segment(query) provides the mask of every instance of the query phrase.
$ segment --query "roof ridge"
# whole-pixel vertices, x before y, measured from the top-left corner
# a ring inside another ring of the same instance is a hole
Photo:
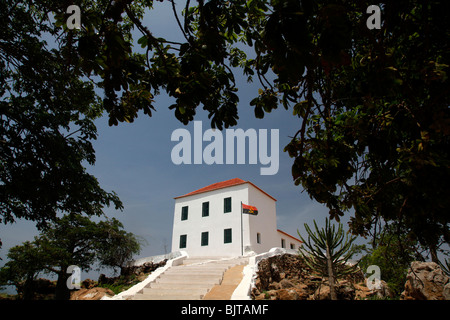
[[[299,239],[284,231],[280,229],[277,229],[277,233],[278,232],[285,234],[285,235],[290,237],[302,243],[303,243],[303,241]]]
[[[196,190],[180,196],[175,197],[174,199],[176,199],[207,192],[225,188],[240,185],[246,183],[250,184],[251,185],[271,198],[276,201],[276,199],[271,196],[251,182],[238,178],[234,178],[228,180],[217,182]]]

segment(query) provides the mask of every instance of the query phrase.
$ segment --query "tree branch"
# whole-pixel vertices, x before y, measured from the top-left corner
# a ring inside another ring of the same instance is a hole
[[[174,0],[171,0],[172,8],[172,10],[176,19],[178,25],[183,35],[188,42],[189,42],[189,40],[184,30],[178,17],[178,15],[176,11],[176,8]]]

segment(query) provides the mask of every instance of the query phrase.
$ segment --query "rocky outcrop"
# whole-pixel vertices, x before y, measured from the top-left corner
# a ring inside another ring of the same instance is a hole
[[[450,283],[447,283],[444,288],[443,295],[445,299],[446,300],[450,300]]]
[[[401,296],[401,299],[406,300],[449,300],[450,282],[449,278],[435,262],[424,262],[414,261],[411,266],[407,275],[405,286],[405,289]]]
[[[93,281],[95,280],[89,279],[85,279],[81,284],[81,288],[91,289],[97,286],[97,282]]]
[[[105,288],[99,287],[95,287],[90,289],[84,288],[73,292],[72,291],[70,300],[99,300],[106,295],[106,296],[110,297],[114,296],[114,292],[112,290]]]
[[[283,254],[264,259],[259,262],[253,289],[252,290],[252,298],[256,300],[270,299],[271,300],[325,300],[330,299],[330,290],[327,279],[323,279],[315,275],[311,269],[306,265],[301,257],[297,255],[287,254]],[[366,299],[373,296],[383,298],[387,296],[392,297],[393,295],[384,280],[379,290],[371,290],[366,287],[365,283],[365,279],[361,271],[341,279],[337,283],[337,291],[338,299],[345,300]]]
[[[141,265],[137,266],[131,266],[123,267],[121,270],[121,275],[124,276],[137,275],[135,276],[147,275],[152,272],[158,268],[163,266],[167,263],[167,259],[165,259],[161,261],[156,263],[152,262],[146,262]]]

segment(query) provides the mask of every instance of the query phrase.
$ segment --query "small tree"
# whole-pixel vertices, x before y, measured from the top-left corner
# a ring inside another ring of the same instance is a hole
[[[34,282],[40,272],[44,269],[43,259],[43,252],[37,247],[35,243],[27,241],[21,245],[15,246],[9,249],[7,256],[9,260],[0,270],[0,285],[14,285],[17,289],[18,294],[22,299],[29,300],[34,298]]]
[[[123,225],[114,218],[96,223],[92,221],[87,217],[78,214],[66,215],[54,222],[32,242],[27,242],[11,249],[8,255],[10,259],[0,271],[1,282],[8,284],[16,284],[25,280],[24,299],[31,299],[33,295],[32,282],[39,272],[56,273],[57,279],[55,298],[59,300],[65,300],[70,298],[70,291],[66,284],[69,276],[66,269],[71,265],[77,265],[81,270],[88,271],[98,261],[102,267],[113,267],[122,264],[134,254],[140,253],[140,243],[134,235],[123,230]]]
[[[119,268],[122,275],[123,269],[135,254],[139,254],[141,246],[146,243],[142,238],[138,237],[132,233],[123,230],[123,224],[116,219],[111,219],[111,220],[99,222],[99,226],[104,234],[104,236],[98,244],[98,248],[97,257],[100,264],[104,267],[109,267],[114,269]]]
[[[417,240],[410,237],[402,225],[395,223],[385,223],[378,233],[375,234],[370,247],[363,246],[363,250],[368,253],[363,255],[358,264],[362,270],[366,270],[371,265],[377,265],[382,270],[381,275],[381,280],[385,281],[393,293],[399,297],[404,288],[406,278],[411,262],[415,260],[426,261],[427,256],[423,254],[427,252],[426,248],[422,247]]]
[[[335,225],[331,225],[327,217],[325,228],[319,229],[315,221],[314,224],[316,232],[313,232],[305,222],[304,226],[308,234],[307,242],[298,231],[298,233],[306,248],[305,253],[301,248],[299,251],[304,260],[309,267],[320,274],[323,277],[328,277],[331,299],[337,301],[337,296],[335,288],[335,283],[338,277],[355,272],[356,266],[347,265],[347,260],[353,255],[354,251],[351,245],[357,237],[349,237],[348,234],[344,234],[343,227],[340,222],[336,231]],[[343,244],[344,236],[345,235],[345,241]]]

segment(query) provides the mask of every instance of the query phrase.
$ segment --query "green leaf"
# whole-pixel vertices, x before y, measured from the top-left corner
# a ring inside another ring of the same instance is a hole
[[[139,38],[137,42],[139,43],[137,44],[140,44],[142,48],[146,48],[148,44],[148,40],[147,36],[143,35],[145,36],[143,36],[140,38]]]

